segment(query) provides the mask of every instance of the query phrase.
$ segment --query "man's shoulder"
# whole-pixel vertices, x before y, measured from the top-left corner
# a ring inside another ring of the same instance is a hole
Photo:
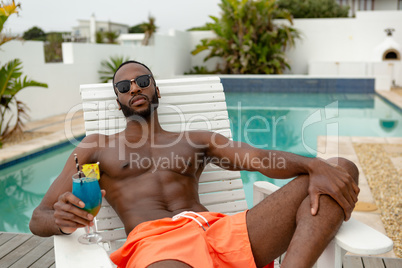
[[[216,140],[225,139],[226,141],[226,137],[217,132],[210,131],[204,130],[196,130],[192,131],[186,131],[185,134],[186,137],[190,138],[190,140],[194,143],[208,145],[215,142]]]
[[[203,130],[188,130],[190,131],[186,131],[183,133],[187,136],[194,138],[206,139],[210,139],[211,136],[214,135],[215,132]]]

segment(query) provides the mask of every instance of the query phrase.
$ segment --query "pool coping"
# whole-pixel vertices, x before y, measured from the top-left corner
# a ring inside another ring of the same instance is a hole
[[[36,138],[3,148],[0,149],[0,170],[20,162],[22,162],[32,157],[45,153],[53,149],[62,147],[70,143],[78,143],[85,135],[85,129],[81,112],[78,116],[72,117],[68,114],[59,115],[28,123],[27,125],[26,131],[31,132],[46,132],[49,134],[44,134]]]
[[[402,112],[402,95],[400,95],[392,91],[380,91],[378,90],[374,92],[381,98],[381,99],[385,101],[389,104],[395,108],[399,110],[399,112]]]

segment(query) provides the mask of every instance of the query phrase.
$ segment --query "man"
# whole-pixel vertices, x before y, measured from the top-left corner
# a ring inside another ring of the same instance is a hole
[[[287,250],[282,267],[311,267],[336,233],[343,220],[348,220],[356,202],[359,189],[357,185],[358,171],[355,165],[348,160],[339,158],[326,161],[316,158],[308,158],[285,152],[258,149],[243,143],[232,141],[216,133],[201,131],[187,132],[183,135],[163,130],[159,124],[157,110],[160,93],[149,67],[134,61],[129,61],[122,64],[116,72],[113,81],[118,104],[127,119],[127,127],[123,132],[108,136],[97,134],[87,136],[81,143],[94,146],[78,146],[68,160],[61,174],[50,187],[39,206],[35,209],[29,226],[33,233],[42,236],[68,234],[91,223],[93,216],[83,210],[84,204],[71,193],[72,185],[71,177],[76,171],[73,155],[77,154],[81,163],[100,162],[101,174],[100,184],[106,198],[122,220],[128,237],[126,244],[110,256],[119,266],[139,267],[263,267]],[[271,178],[296,178],[250,210],[231,216],[210,212],[200,203],[198,195],[198,180],[205,166],[211,162],[227,169],[257,171]],[[155,166],[156,160],[173,154],[187,161],[179,161],[174,165]],[[132,155],[152,160],[153,166],[143,167],[129,163]],[[283,165],[267,168],[262,164],[267,155],[276,157]]]

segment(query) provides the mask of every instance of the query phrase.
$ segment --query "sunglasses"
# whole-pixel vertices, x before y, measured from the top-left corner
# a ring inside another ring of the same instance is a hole
[[[130,80],[124,80],[120,81],[115,84],[114,85],[120,93],[126,93],[130,90],[131,86],[132,81],[133,82],[137,83],[135,84],[142,89],[147,88],[150,84],[150,80],[152,76],[153,75],[148,74],[146,75],[142,75]]]

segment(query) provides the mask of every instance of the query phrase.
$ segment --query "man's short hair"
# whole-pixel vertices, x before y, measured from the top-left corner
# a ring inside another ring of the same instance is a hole
[[[115,81],[115,76],[117,72],[118,72],[120,68],[127,64],[131,64],[130,63],[142,65],[144,67],[153,75],[152,72],[149,67],[142,63],[134,60],[129,60],[125,62],[124,62],[118,67],[113,76],[113,80],[112,81],[114,90],[116,95],[117,95],[117,93],[114,87]]]

